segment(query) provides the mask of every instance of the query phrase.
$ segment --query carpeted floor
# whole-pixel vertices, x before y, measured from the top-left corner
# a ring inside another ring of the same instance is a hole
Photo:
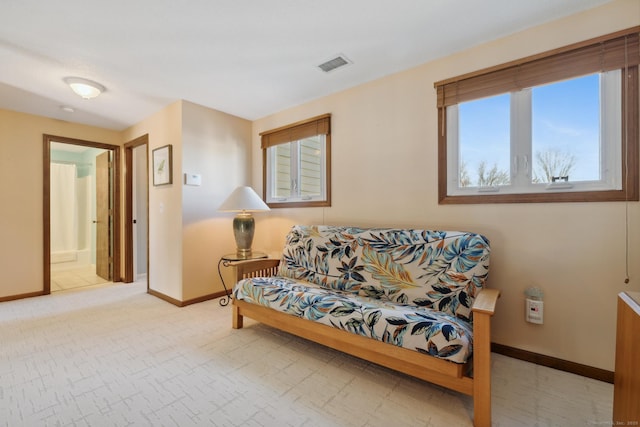
[[[466,396],[414,379],[275,330],[247,319],[243,330],[232,330],[230,307],[221,307],[216,300],[179,308],[147,294],[145,283],[100,285],[58,292],[49,296],[0,303],[0,426],[383,426],[472,426],[472,401]],[[492,358],[493,418],[495,426],[587,426],[610,425],[613,385],[494,354]]]

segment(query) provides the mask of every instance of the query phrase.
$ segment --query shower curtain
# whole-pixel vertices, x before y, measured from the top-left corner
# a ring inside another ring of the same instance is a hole
[[[51,233],[50,240],[51,241],[51,253],[77,251],[77,230],[76,223],[77,219],[76,196],[76,165],[70,164],[65,164],[51,163],[50,168],[50,215]]]

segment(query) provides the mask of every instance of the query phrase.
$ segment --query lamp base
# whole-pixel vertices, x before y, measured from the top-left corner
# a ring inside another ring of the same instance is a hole
[[[252,255],[252,251],[251,247],[253,238],[254,237],[255,223],[252,213],[242,212],[235,217],[233,221],[233,228],[237,249],[237,257],[247,258]]]
[[[249,249],[237,249],[236,253],[236,257],[240,259],[249,259],[252,257],[253,253],[251,248]]]

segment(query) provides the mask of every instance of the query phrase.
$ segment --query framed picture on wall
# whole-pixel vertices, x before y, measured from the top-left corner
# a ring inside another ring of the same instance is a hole
[[[165,146],[154,149],[152,153],[153,181],[153,186],[172,184],[172,145],[165,145]]]

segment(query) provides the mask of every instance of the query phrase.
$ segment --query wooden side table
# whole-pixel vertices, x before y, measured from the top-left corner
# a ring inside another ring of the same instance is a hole
[[[640,292],[621,292],[618,296],[615,365],[614,381],[613,414],[613,426],[640,426],[640,420]]]
[[[220,259],[218,263],[218,271],[225,293],[225,297],[221,298],[219,302],[221,306],[227,306],[231,299],[231,290],[228,290],[223,277],[221,269],[221,266],[226,267],[234,266],[236,263],[249,260],[256,259],[261,259],[268,258],[268,255],[265,253],[257,251],[252,251],[251,255],[245,256],[240,255],[236,253],[232,253],[223,255]]]

